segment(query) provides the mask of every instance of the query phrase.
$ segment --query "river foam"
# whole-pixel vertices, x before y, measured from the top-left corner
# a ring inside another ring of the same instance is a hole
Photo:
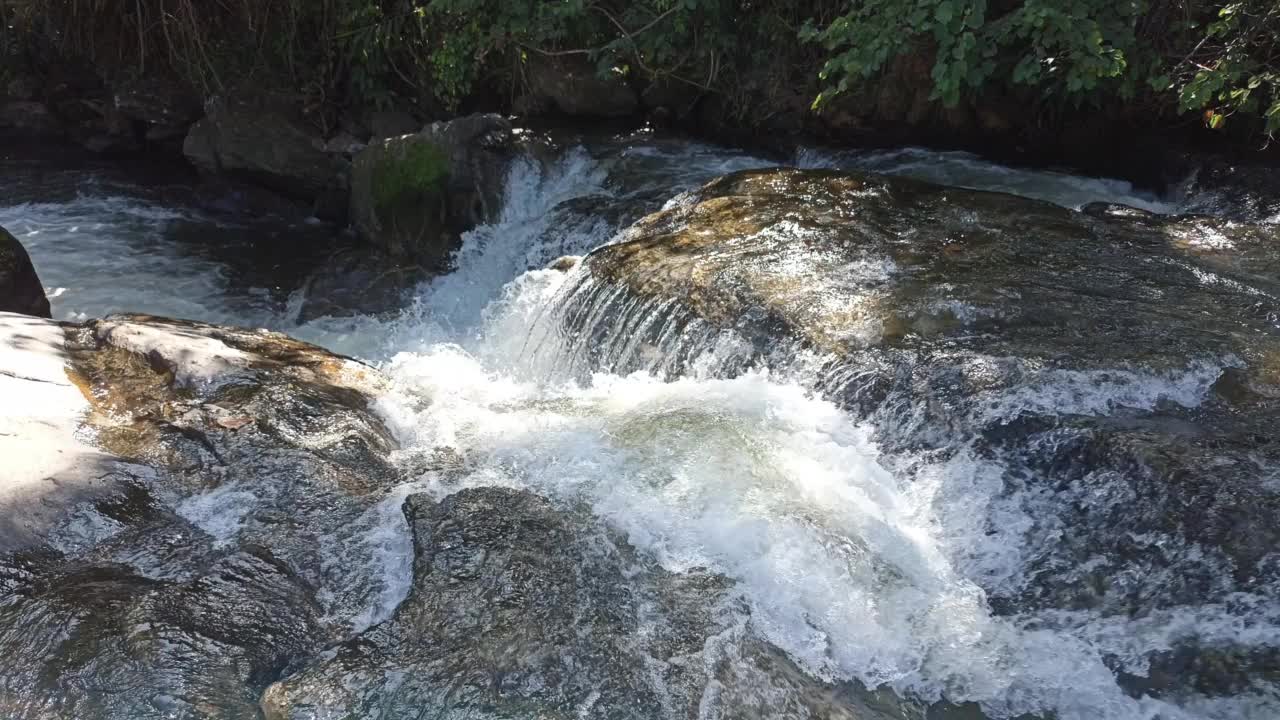
[[[990,599],[1027,586],[1035,554],[1056,541],[1052,518],[1069,504],[1106,498],[1049,494],[1033,486],[1009,487],[1003,459],[960,446],[948,453],[889,455],[877,440],[876,419],[855,417],[824,394],[818,373],[802,362],[784,370],[752,365],[728,337],[693,338],[678,368],[623,342],[602,354],[628,360],[611,368],[575,352],[572,339],[539,337],[561,305],[572,275],[542,267],[560,255],[580,254],[610,240],[618,229],[612,217],[565,201],[587,198],[602,203],[649,202],[664,187],[673,194],[728,170],[768,164],[763,160],[698,146],[683,150],[640,138],[604,154],[575,148],[549,167],[521,160],[512,169],[502,218],[467,234],[452,273],[423,284],[398,318],[323,318],[292,328],[286,308],[269,318],[217,300],[219,288],[199,289],[207,319],[269,325],[381,364],[394,384],[378,408],[402,442],[405,468],[424,455],[445,453],[458,459],[449,469],[416,473],[362,518],[358,540],[340,560],[362,564],[378,587],[373,603],[350,622],[357,631],[385,619],[409,591],[411,550],[399,504],[412,491],[445,496],[464,488],[496,485],[530,489],[566,506],[586,505],[640,549],[676,573],[704,567],[732,578],[749,616],[741,620],[814,675],[833,682],[855,680],[925,701],[975,702],[993,719],[1030,713],[1067,720],[1218,720],[1280,717],[1280,697],[1272,686],[1225,697],[1192,694],[1158,699],[1125,690],[1116,670],[1142,675],[1150,657],[1187,639],[1257,648],[1280,645],[1280,625],[1274,595],[1229,596],[1132,618],[1050,608],[1000,613]],[[1160,374],[1125,368],[1102,374],[1060,371],[1037,374],[978,411],[1006,418],[1030,410],[1097,414],[1166,402],[1194,408],[1229,358]],[[1160,211],[1164,206],[1113,182],[1010,170],[958,157],[912,151],[857,160],[860,166],[942,179],[964,185],[1019,192],[1069,206],[1116,198]],[[111,286],[77,288],[86,263],[106,258],[54,259],[64,249],[39,234],[81,232],[72,215],[98,216],[95,232],[110,235],[139,210],[112,200],[100,207],[8,209],[29,219],[24,235],[48,283],[69,287],[54,303],[64,318],[115,306]],[[230,495],[192,500],[184,509],[215,532],[234,532],[245,497]],[[186,262],[162,255],[129,266],[142,286]],[[200,309],[174,298],[149,296],[140,308],[183,315]],[[844,164],[845,160],[807,157],[803,164]],[[859,271],[889,273],[882,263]]]

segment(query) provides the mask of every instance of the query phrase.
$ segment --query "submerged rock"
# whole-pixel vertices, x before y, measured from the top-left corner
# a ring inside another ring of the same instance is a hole
[[[405,306],[406,296],[419,283],[433,275],[432,271],[411,261],[389,257],[375,248],[362,247],[340,250],[332,254],[324,264],[306,280],[297,319],[299,323],[306,323],[320,317],[343,317],[359,315],[387,315],[400,310]]]
[[[23,461],[7,465],[0,500],[0,702],[14,718],[252,717],[262,689],[328,642],[348,634],[363,613],[377,613],[383,589],[362,539],[386,491],[400,480],[387,458],[396,442],[370,408],[384,382],[374,369],[278,334],[142,316],[118,316],[74,326],[0,314],[0,391],[7,400],[0,421],[0,454]]]
[[[393,258],[406,259],[435,270],[444,269],[463,232],[496,216],[513,144],[512,128],[506,120],[497,115],[476,115],[432,124],[418,133],[375,141],[356,156],[352,172],[351,219],[361,238]]]
[[[586,512],[564,511],[527,492],[489,488],[463,490],[437,503],[425,495],[410,496],[404,510],[414,534],[414,589],[389,621],[338,647],[333,654],[268,689],[262,707],[267,719],[399,717],[427,711],[442,717],[499,718],[566,718],[822,717],[870,720],[888,716],[856,710],[865,707],[858,698],[838,699],[837,692],[805,676],[774,650],[753,637],[746,612],[724,579],[700,571],[677,575],[664,572],[608,532]]]
[[[0,228],[0,312],[11,312],[45,318],[51,317],[51,309],[42,284],[26,250],[18,240],[5,229]]]

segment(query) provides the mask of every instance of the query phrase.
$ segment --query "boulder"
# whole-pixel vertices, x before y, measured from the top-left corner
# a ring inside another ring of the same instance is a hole
[[[416,133],[423,128],[423,124],[408,112],[395,110],[377,110],[369,112],[365,121],[374,141]]]
[[[314,718],[397,717],[428,711],[435,716],[481,718],[569,718],[816,717],[870,720],[887,716],[855,712],[856,700],[842,700],[752,635],[742,608],[725,579],[705,573],[668,574],[608,532],[586,512],[559,509],[534,494],[502,488],[465,489],[438,502],[422,494],[409,497],[404,507],[414,538],[413,590],[392,618],[265,691],[262,708],[267,720]]]
[[[873,347],[918,351],[942,345],[1080,367],[1109,367],[1127,363],[1180,368],[1199,353],[1229,353],[1262,363],[1276,334],[1257,307],[1258,297],[1280,293],[1272,278],[1280,260],[1270,225],[1240,225],[1203,217],[1167,218],[1092,206],[1089,215],[1035,200],[885,177],[828,171],[772,170],[732,174],[670,202],[667,209],[642,219],[584,261],[592,277],[660,302],[673,297],[704,321],[758,339],[762,350],[782,338],[842,357],[856,357]],[[1203,319],[1224,313],[1236,319],[1240,332],[1225,334],[1221,325]],[[1206,292],[1206,288],[1234,287],[1236,279],[1260,292]]]
[[[141,316],[120,316],[74,325],[0,313],[0,457],[6,458],[0,496],[0,703],[13,718],[249,717],[255,715],[260,692],[321,648],[379,616],[387,586],[365,535],[380,526],[379,503],[401,477],[386,459],[397,448],[389,431],[370,409],[385,383],[374,369],[282,335]]]
[[[1280,181],[1274,168],[1261,164],[1233,163],[1226,158],[1211,156],[1191,159],[1198,165],[1182,188],[1186,197],[1184,204],[1187,211],[1207,213],[1244,222],[1267,222],[1280,225]]]
[[[317,649],[324,637],[310,587],[264,549],[225,554],[196,571],[193,578],[179,581],[154,578],[119,565],[68,563],[56,572],[45,574],[0,602],[0,645],[5,651],[0,693],[9,718],[68,717],[86,718],[189,717],[236,719],[254,716],[259,695],[270,678],[280,675],[290,662]],[[151,526],[147,532],[168,532],[176,540],[184,531],[199,535],[195,528]]]
[[[634,115],[640,108],[640,98],[623,75],[613,72],[603,76],[592,63],[565,59],[531,58],[525,64],[530,93],[521,100],[528,111],[535,112],[548,110],[570,116],[613,118]]]
[[[152,74],[146,77],[127,81],[116,88],[113,97],[114,108],[125,116],[145,123],[149,126],[176,127],[188,126],[199,118],[203,112],[198,94],[181,81]]]
[[[1248,597],[1268,597],[1280,579],[1273,549],[1280,545],[1275,469],[1280,466],[1280,439],[1271,431],[1280,417],[1280,253],[1276,226],[1202,217],[1168,217],[1098,205],[1083,213],[1027,199],[868,175],[779,169],[734,173],[678,198],[585,257],[562,290],[555,337],[567,338],[560,365],[577,373],[679,372],[713,353],[718,368],[727,375],[759,364],[798,378],[872,426],[885,464],[906,477],[991,472],[1000,489],[992,503],[1030,503],[1034,528],[987,527],[1022,559],[992,575],[974,575],[997,614],[1053,619],[1061,611],[1141,618]],[[1181,640],[1171,650],[1170,696],[1199,692],[1219,695],[1267,678],[1271,655],[1225,640],[1212,648]],[[1170,658],[1139,654],[1114,666],[1118,683],[1157,662],[1169,668]]]
[[[418,133],[374,142],[356,156],[352,170],[351,219],[360,237],[392,258],[410,260],[429,269],[444,269],[463,232],[497,215],[500,208],[502,188],[513,146],[512,128],[506,120],[497,115],[476,115],[432,124]]]
[[[0,127],[11,129],[27,135],[43,137],[62,137],[66,131],[63,124],[50,110],[48,106],[41,102],[30,100],[13,100],[0,105]]]
[[[10,312],[46,318],[51,317],[50,304],[27,251],[18,240],[6,230],[0,227],[0,312]]]
[[[341,155],[327,152],[325,139],[320,132],[305,122],[288,99],[257,91],[231,91],[208,105],[206,116],[191,127],[184,143],[183,151],[188,160],[201,171],[213,174],[223,173],[256,182],[283,194],[316,204],[318,210],[329,211],[325,216],[344,213],[349,164]]]

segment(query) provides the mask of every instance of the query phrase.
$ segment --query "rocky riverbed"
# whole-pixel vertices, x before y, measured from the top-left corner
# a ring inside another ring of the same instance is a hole
[[[641,136],[588,142],[541,141],[513,151],[500,199],[486,197],[446,271],[429,270],[366,305],[379,260],[347,272],[317,259],[243,272],[252,237],[326,237],[326,251],[360,252],[334,228],[310,221],[276,236],[184,203],[185,191],[83,185],[57,203],[20,203],[0,210],[13,233],[0,260],[0,455],[7,465],[0,497],[0,706],[13,718],[365,718],[423,714],[473,718],[741,718],[1206,720],[1273,717],[1280,708],[1280,596],[1276,420],[1280,405],[1277,225],[1263,212],[1204,215],[1227,197],[1151,198],[1116,182],[1016,170],[961,156],[867,154],[802,158],[817,169],[779,168],[743,153]],[[184,296],[169,279],[194,261],[214,279]],[[126,296],[195,320],[115,313]],[[968,190],[868,172],[865,168],[968,185]],[[31,300],[42,279],[51,292],[48,313]]]

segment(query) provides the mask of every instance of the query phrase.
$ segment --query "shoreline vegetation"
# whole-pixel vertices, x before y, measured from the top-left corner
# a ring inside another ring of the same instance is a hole
[[[1280,6],[1268,0],[1233,2],[1189,0],[765,0],[587,0],[504,2],[497,0],[295,0],[205,3],[194,0],[2,0],[4,60],[0,126],[69,137],[99,151],[179,147],[213,104],[247,90],[322,143],[349,144],[419,129],[429,122],[479,112],[669,128],[732,145],[779,148],[803,138],[820,144],[870,146],[915,145],[976,151],[998,161],[1029,165],[1057,165],[1124,178],[1158,190],[1184,176],[1196,153],[1210,153],[1248,164],[1276,165],[1273,137],[1280,128]]]

